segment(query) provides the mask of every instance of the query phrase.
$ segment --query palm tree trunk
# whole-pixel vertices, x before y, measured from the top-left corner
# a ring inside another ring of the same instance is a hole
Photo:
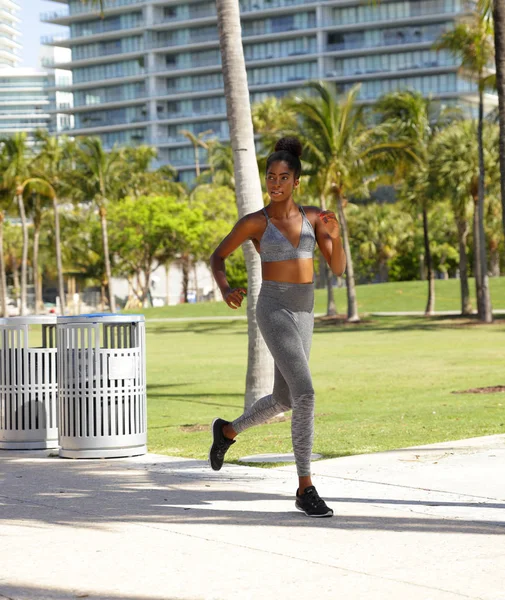
[[[500,277],[500,259],[499,248],[498,244],[494,244],[490,249],[490,277]]]
[[[468,274],[467,242],[468,230],[468,224],[466,219],[457,219],[459,253],[460,288],[461,292],[461,311],[462,315],[470,315],[472,311],[471,306],[469,289]]]
[[[325,260],[326,279],[327,295],[327,311],[326,316],[330,317],[332,316],[336,316],[337,312],[334,294],[333,283],[333,273],[328,265]]]
[[[233,154],[236,195],[239,218],[263,207],[261,186],[256,157],[248,87],[241,35],[239,4],[236,0],[216,0],[216,6],[224,85],[231,144]],[[247,315],[248,319],[248,360],[246,380],[245,407],[251,406],[257,399],[271,393],[273,382],[273,361],[259,330],[256,319],[256,306],[261,284],[261,265],[259,257],[251,242],[247,242],[243,247],[248,277]]]
[[[495,0],[492,2],[493,10],[492,10],[494,25],[495,57],[496,75],[496,83],[498,99],[499,129],[500,127],[499,142],[499,158],[501,182],[502,227],[505,237],[505,2],[502,0]]]
[[[187,303],[188,301],[189,277],[189,270],[190,266],[189,261],[189,257],[183,254],[181,263],[182,269],[182,282],[184,302]]]
[[[60,300],[60,307],[61,315],[66,315],[66,301],[64,284],[62,260],[60,228],[59,211],[58,200],[55,195],[53,198],[53,207],[55,227],[55,248],[57,268],[58,286],[58,292]]]
[[[22,227],[23,242],[22,249],[21,274],[20,316],[24,316],[27,311],[27,274],[28,252],[28,229],[22,191],[17,190],[17,199],[21,221]]]
[[[198,145],[194,144],[195,163],[196,177],[198,178],[200,177],[200,173],[199,154],[199,150]]]
[[[42,288],[40,280],[39,263],[39,252],[40,230],[41,223],[39,218],[34,218],[34,225],[33,248],[33,272],[34,276],[35,298],[35,313],[40,315],[43,311],[42,292]]]
[[[116,309],[112,283],[111,265],[110,260],[108,238],[108,233],[106,215],[106,210],[104,206],[101,206],[99,210],[101,222],[101,226],[103,247],[105,268],[107,282],[109,305],[110,312],[115,313]]]
[[[341,197],[338,195],[337,202],[337,206],[346,260],[347,303],[347,320],[350,322],[357,322],[360,320],[358,312],[353,264],[348,232],[348,228]]]
[[[479,252],[478,259],[480,263],[481,286],[482,300],[482,311],[479,315],[479,319],[489,324],[493,320],[487,267],[486,244],[484,226],[484,200],[485,172],[483,142],[483,122],[484,112],[483,91],[480,87],[479,94],[479,110],[478,133],[479,166],[478,207],[478,224],[479,234],[478,239],[479,247],[478,245]]]
[[[424,204],[422,209],[423,223],[423,234],[426,264],[428,283],[428,298],[424,316],[431,316],[434,314],[435,302],[435,283],[429,239],[428,222],[428,218],[426,206]]]
[[[473,229],[473,260],[477,305],[477,312],[480,319],[483,313],[482,298],[483,298],[482,291],[481,263],[479,257],[479,251],[480,247],[479,240],[478,211],[478,197],[474,197]]]
[[[7,306],[7,291],[6,272],[5,268],[4,247],[3,241],[4,219],[4,212],[0,210],[0,308],[2,317],[8,317]]]
[[[324,279],[326,284],[327,292],[327,311],[326,316],[336,316],[337,314],[334,291],[333,286],[333,275],[329,266],[324,258],[325,257],[321,257],[324,265],[325,278]],[[321,207],[322,211],[326,211],[326,201],[324,196],[321,196]]]

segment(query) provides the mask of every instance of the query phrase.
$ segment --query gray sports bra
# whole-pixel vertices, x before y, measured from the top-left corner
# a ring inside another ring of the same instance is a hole
[[[298,259],[313,258],[316,240],[314,230],[305,213],[301,205],[299,209],[302,214],[302,225],[300,239],[297,247],[294,247],[291,243],[271,221],[265,209],[263,211],[267,219],[267,226],[260,241],[260,257],[262,262],[275,262],[294,259]]]

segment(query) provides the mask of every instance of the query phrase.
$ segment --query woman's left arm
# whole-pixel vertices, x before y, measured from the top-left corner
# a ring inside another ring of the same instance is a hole
[[[346,260],[342,238],[340,232],[340,226],[333,211],[317,211],[314,228],[317,242],[320,249],[329,266],[335,275],[340,276],[344,273],[346,265]]]

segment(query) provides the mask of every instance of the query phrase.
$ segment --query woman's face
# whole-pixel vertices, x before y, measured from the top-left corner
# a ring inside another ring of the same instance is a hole
[[[299,180],[295,178],[294,173],[286,162],[282,161],[276,161],[271,164],[268,169],[266,175],[266,182],[267,192],[271,200],[275,202],[288,200],[292,195],[294,190],[299,184]]]

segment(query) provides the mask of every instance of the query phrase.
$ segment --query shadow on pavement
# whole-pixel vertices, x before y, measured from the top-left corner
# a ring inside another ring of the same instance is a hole
[[[119,595],[109,594],[105,595],[101,594],[89,593],[74,589],[48,588],[34,587],[26,585],[20,586],[0,582],[0,599],[10,600],[14,598],[24,600],[67,600],[71,599],[108,600],[153,600],[153,596],[124,595],[124,594]],[[179,600],[175,597],[171,597],[163,596],[163,600]]]
[[[293,495],[276,492],[280,486],[285,487],[281,480],[266,477],[263,470],[244,467],[230,467],[218,474],[204,468],[203,461],[191,460],[150,462],[110,460],[65,460],[57,458],[25,459],[19,454],[10,458],[0,457],[0,521],[27,521],[31,527],[34,522],[86,528],[106,528],[114,522],[128,522],[160,527],[175,525],[218,525],[300,527],[322,527],[330,529],[352,529],[409,532],[425,532],[492,535],[505,535],[505,522],[489,520],[432,516],[359,515],[339,514],[338,504],[345,503],[482,508],[505,508],[505,504],[470,502],[439,502],[432,495],[429,501],[384,499],[373,497],[327,498],[333,505],[336,516],[332,519],[310,519],[295,510]],[[413,488],[412,496],[420,491]]]

